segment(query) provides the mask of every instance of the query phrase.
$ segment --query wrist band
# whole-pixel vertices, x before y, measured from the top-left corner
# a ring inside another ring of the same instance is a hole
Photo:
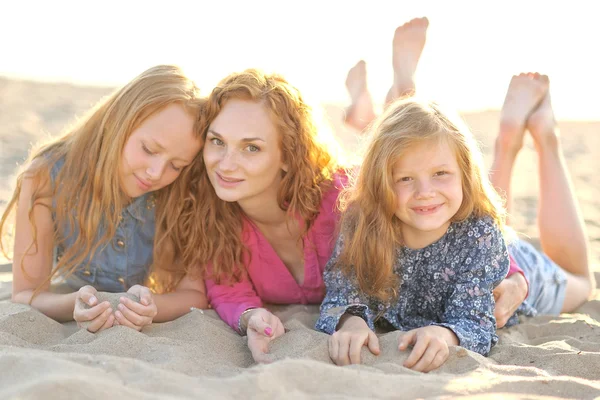
[[[247,332],[247,326],[243,331],[241,325],[243,316],[250,311],[251,311],[257,308],[256,307],[252,307],[247,309],[243,312],[242,313],[238,319],[238,333],[243,336],[245,336]]]

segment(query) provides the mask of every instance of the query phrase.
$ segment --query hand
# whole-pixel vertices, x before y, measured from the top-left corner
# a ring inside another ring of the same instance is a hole
[[[330,336],[328,345],[330,358],[336,365],[361,364],[360,353],[363,346],[367,345],[370,351],[375,355],[379,355],[380,351],[378,339],[374,332],[370,329],[362,317],[345,315],[341,318],[347,318],[338,325],[339,329]]]
[[[135,296],[140,299],[139,303],[126,297],[121,297],[118,309],[115,313],[116,322],[120,325],[123,325],[139,331],[146,325],[150,325],[157,313],[157,307],[153,299],[152,293],[149,288],[139,285],[134,285],[126,292]]]
[[[421,372],[429,372],[440,367],[447,359],[449,355],[448,344],[454,345],[458,345],[458,339],[454,333],[449,329],[444,327],[431,325],[406,332],[399,338],[399,351],[407,350],[408,346],[413,345],[413,349],[409,356],[405,361],[403,365],[408,368]]]
[[[90,332],[94,333],[112,327],[115,320],[112,309],[108,300],[99,304],[96,295],[97,292],[95,288],[87,284],[77,292],[73,314],[73,318],[79,327],[85,328]]]
[[[268,343],[286,332],[280,319],[269,311],[263,308],[258,308],[250,311],[245,315],[247,322],[247,328],[248,346],[252,354],[254,360],[258,363],[268,363],[272,360],[268,355]]]
[[[501,328],[504,327],[510,317],[514,314],[517,309],[526,298],[528,289],[527,281],[521,273],[515,273],[505,279],[492,291],[496,302],[494,314],[497,324],[497,328]]]

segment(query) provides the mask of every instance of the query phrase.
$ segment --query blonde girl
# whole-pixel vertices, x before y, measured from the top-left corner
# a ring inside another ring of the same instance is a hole
[[[100,102],[74,127],[58,138],[32,152],[23,172],[18,176],[15,192],[2,218],[0,227],[4,232],[11,210],[16,209],[12,301],[30,305],[50,317],[59,321],[75,320],[79,323],[86,322],[88,331],[95,332],[120,324],[139,330],[153,321],[171,320],[187,312],[191,306],[200,307],[206,306],[203,281],[186,277],[172,294],[153,295],[146,284],[153,258],[160,259],[164,253],[174,253],[177,247],[165,237],[182,208],[182,194],[189,190],[186,179],[178,178],[189,174],[189,166],[198,155],[202,142],[195,128],[202,103],[197,86],[176,66],[160,65],[149,69]],[[140,298],[139,304],[123,296],[117,310],[113,310],[108,302],[98,302],[96,291],[127,292]],[[57,294],[51,284],[60,280],[71,292]]]
[[[545,311],[559,312],[565,300],[564,282],[561,278],[550,288],[550,279],[540,278],[540,274],[554,277],[566,275],[559,266],[524,242],[516,240],[507,248],[503,233],[505,213],[498,195],[482,170],[481,154],[471,133],[458,118],[446,113],[436,104],[407,99],[393,103],[374,125],[372,139],[355,186],[349,191],[341,224],[341,233],[324,276],[327,292],[316,327],[332,335],[329,344],[330,357],[336,364],[360,363],[360,348],[365,344],[375,355],[380,353],[374,324],[407,332],[400,337],[398,348],[402,351],[414,346],[403,365],[418,371],[427,372],[440,367],[449,355],[448,346],[456,344],[486,356],[497,341],[493,290],[506,275],[510,264],[509,251],[530,278],[530,295],[519,311],[528,315],[534,315],[533,303]],[[541,293],[540,286],[556,296]]]

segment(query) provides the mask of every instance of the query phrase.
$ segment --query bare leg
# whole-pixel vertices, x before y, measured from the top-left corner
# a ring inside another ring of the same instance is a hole
[[[393,59],[394,81],[388,92],[386,99],[386,105],[398,98],[413,95],[415,91],[415,84],[414,75],[422,52],[426,41],[426,34],[429,23],[427,17],[414,19],[404,24],[396,29],[393,40]]]
[[[512,76],[501,112],[500,123],[500,130],[495,145],[495,155],[490,171],[490,180],[498,192],[505,197],[507,210],[510,215],[512,204],[510,186],[513,166],[519,151],[522,147],[526,123],[529,116],[542,100],[548,90],[548,78],[539,74],[529,73],[523,73],[517,76]]]
[[[587,300],[593,288],[593,276],[589,267],[588,241],[580,211],[562,152],[559,135],[552,108],[549,91],[539,106],[528,118],[526,126],[534,140],[539,160],[540,188],[540,197],[538,215],[538,222],[541,246],[548,257],[568,272],[568,280],[565,300],[562,312],[571,312]]]
[[[367,78],[366,65],[365,61],[361,60],[354,67],[349,70],[346,81],[346,86],[352,102],[346,111],[345,123],[361,131],[363,131],[372,121],[376,117],[373,102],[367,86]]]

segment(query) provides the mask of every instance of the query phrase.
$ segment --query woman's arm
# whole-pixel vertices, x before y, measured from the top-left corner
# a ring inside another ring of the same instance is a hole
[[[173,292],[153,296],[158,312],[152,321],[157,322],[164,322],[173,320],[189,312],[192,307],[203,309],[208,308],[208,302],[206,292],[206,286],[202,278],[195,279],[185,276],[177,286]]]

